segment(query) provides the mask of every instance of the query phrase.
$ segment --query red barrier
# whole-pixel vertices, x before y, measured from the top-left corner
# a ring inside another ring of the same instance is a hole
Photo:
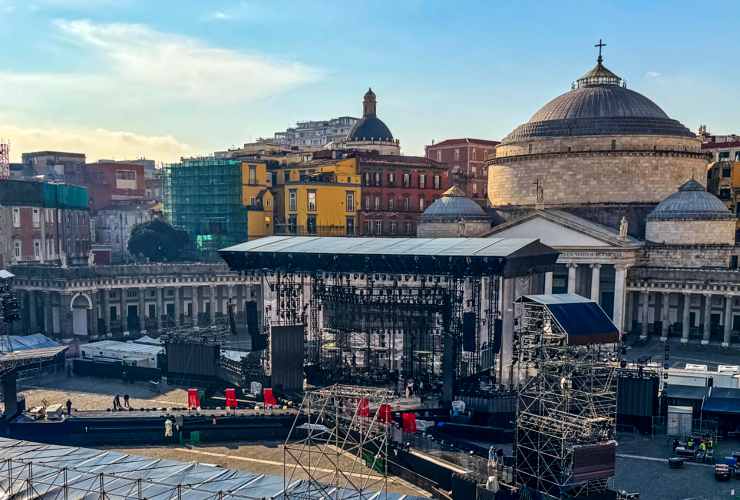
[[[414,413],[402,413],[402,421],[403,431],[407,433],[413,433],[417,431],[416,424],[416,417]]]
[[[187,392],[188,398],[188,409],[195,409],[200,407],[200,401],[199,397],[198,390],[193,388],[189,388]]]
[[[225,388],[225,400],[226,398],[225,407],[230,408],[236,409],[238,405],[236,398],[235,388]]]
[[[370,415],[369,402],[367,398],[362,398],[359,400],[358,407],[358,416],[363,417],[369,417]]]
[[[378,420],[385,423],[389,423],[392,422],[391,404],[381,404],[378,411]]]
[[[277,405],[277,401],[273,394],[273,392],[271,388],[264,388],[263,391],[263,398],[265,406],[266,407],[271,406],[275,406]]]

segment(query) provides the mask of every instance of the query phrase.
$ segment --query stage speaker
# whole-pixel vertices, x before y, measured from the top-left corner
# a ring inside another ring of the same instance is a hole
[[[246,304],[246,313],[247,331],[250,336],[254,337],[259,334],[258,327],[257,304],[255,301],[247,301]]]
[[[501,319],[494,319],[494,326],[492,348],[495,353],[499,353],[501,348],[502,340],[502,328],[503,324]]]
[[[463,315],[463,351],[476,352],[475,325],[476,316],[474,312],[465,312]]]

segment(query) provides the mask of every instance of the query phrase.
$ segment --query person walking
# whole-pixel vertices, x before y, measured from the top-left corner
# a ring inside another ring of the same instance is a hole
[[[71,416],[72,407],[72,403],[70,399],[69,398],[66,402],[67,414],[69,416]]]
[[[117,411],[121,409],[121,406],[120,397],[117,393],[114,397],[113,402],[113,411]]]
[[[131,409],[129,401],[130,399],[128,394],[124,394],[123,398],[124,404],[124,408],[131,410],[129,409]]]

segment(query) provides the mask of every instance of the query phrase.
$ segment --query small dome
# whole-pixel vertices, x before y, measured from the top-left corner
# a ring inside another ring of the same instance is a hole
[[[357,122],[348,136],[348,141],[368,141],[372,140],[377,141],[392,142],[394,139],[392,134],[384,122],[374,115],[364,116],[359,122]]]
[[[734,216],[720,199],[705,190],[704,186],[692,179],[683,184],[677,191],[658,204],[656,208],[648,215],[647,221],[674,220],[732,220]]]
[[[433,202],[421,215],[421,221],[440,220],[450,220],[457,221],[461,219],[465,220],[478,219],[488,219],[489,217],[479,204],[467,197],[466,195],[460,188],[453,186],[444,193],[442,197]]]

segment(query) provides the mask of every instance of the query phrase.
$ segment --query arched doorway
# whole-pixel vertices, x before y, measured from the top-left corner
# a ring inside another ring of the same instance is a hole
[[[76,336],[88,336],[88,311],[92,309],[92,300],[87,294],[81,293],[77,293],[72,299],[70,303],[70,308],[72,312],[73,328],[73,334]]]

